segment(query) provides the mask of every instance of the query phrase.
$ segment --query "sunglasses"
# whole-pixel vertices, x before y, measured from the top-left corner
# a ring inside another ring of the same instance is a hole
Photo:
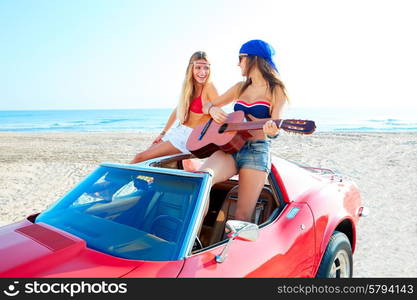
[[[240,64],[243,58],[249,56],[246,54],[240,54],[239,57],[239,62]]]

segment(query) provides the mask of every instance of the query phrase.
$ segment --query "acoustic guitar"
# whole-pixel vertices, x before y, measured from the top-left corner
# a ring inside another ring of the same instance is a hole
[[[244,122],[245,116],[243,111],[236,111],[229,114],[225,123],[221,124],[217,123],[212,119],[208,120],[205,124],[195,127],[188,138],[186,146],[188,150],[198,158],[204,158],[209,156],[217,150],[222,150],[226,153],[232,154],[240,150],[251,135],[248,130],[262,129],[263,126],[268,120]],[[306,120],[284,119],[273,120],[279,128],[289,132],[301,134],[312,134],[316,127],[314,121]]]

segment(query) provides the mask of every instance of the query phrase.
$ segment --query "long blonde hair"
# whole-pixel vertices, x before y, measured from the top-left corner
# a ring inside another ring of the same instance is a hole
[[[205,51],[196,51],[190,58],[188,66],[187,66],[185,78],[183,82],[182,88],[179,100],[177,107],[177,117],[182,125],[187,120],[188,116],[189,109],[194,92],[195,94],[196,88],[194,83],[193,70],[194,62],[197,60],[202,59],[206,60],[207,63],[211,63],[210,62]],[[211,71],[210,71],[207,79],[204,85],[206,85],[210,81]]]
[[[248,76],[250,72],[253,68],[258,68],[258,69],[267,83],[272,97],[272,101],[274,105],[277,100],[276,90],[275,88],[276,86],[280,87],[285,98],[285,101],[290,102],[287,93],[286,88],[284,84],[280,78],[278,72],[274,70],[270,64],[264,59],[260,57],[253,55],[247,55],[247,61],[245,71],[247,77],[245,81],[240,88],[238,95],[240,97],[247,88],[252,82],[251,78]],[[273,105],[270,105],[270,112],[272,111]]]

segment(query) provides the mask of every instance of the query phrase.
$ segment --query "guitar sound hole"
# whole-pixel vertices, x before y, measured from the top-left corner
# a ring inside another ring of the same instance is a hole
[[[224,132],[227,128],[227,124],[224,124],[220,126],[218,131],[220,134],[224,133]]]

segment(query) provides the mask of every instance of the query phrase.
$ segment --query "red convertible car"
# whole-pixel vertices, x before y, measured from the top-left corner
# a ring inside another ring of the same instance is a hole
[[[351,277],[353,270],[352,254],[356,243],[356,228],[359,217],[366,214],[357,187],[329,170],[302,166],[274,156],[271,171],[258,200],[251,222],[233,220],[237,198],[238,180],[234,178],[212,186],[210,173],[194,171],[198,160],[189,155],[176,155],[156,159],[133,165],[103,163],[69,192],[45,211],[18,222],[0,228],[0,277],[261,277]]]

